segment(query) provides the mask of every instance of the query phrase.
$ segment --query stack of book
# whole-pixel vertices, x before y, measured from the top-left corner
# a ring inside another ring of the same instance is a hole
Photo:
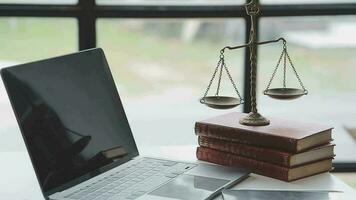
[[[196,153],[198,159],[205,161],[227,166],[234,166],[247,168],[255,173],[286,181],[291,181],[332,170],[332,160],[334,156],[334,146],[332,143],[332,127],[318,124],[297,122],[282,119],[270,118],[271,123],[267,126],[252,127],[239,124],[239,119],[247,115],[242,113],[231,113],[195,123],[195,132],[199,137],[199,146]]]

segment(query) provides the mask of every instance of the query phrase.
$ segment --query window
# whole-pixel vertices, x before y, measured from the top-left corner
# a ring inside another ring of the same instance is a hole
[[[247,35],[250,24],[243,5],[246,0],[65,0],[39,0],[35,1],[25,0],[0,0],[0,62],[16,63],[34,60],[74,51],[77,46],[80,50],[97,46],[103,47],[106,53],[117,83],[139,143],[151,136],[143,132],[150,130],[153,137],[162,136],[155,144],[170,144],[172,133],[155,133],[152,126],[160,120],[171,123],[178,121],[184,125],[174,129],[178,144],[189,143],[196,141],[192,131],[194,120],[221,113],[204,107],[198,103],[198,98],[202,95],[217,62],[220,48],[226,45],[247,43]],[[351,154],[356,153],[355,142],[345,131],[343,126],[353,127],[354,111],[350,106],[354,100],[355,89],[352,77],[355,60],[352,53],[355,49],[354,32],[353,25],[356,19],[356,0],[305,0],[301,1],[275,0],[260,0],[263,12],[258,25],[260,40],[271,39],[280,36],[287,37],[290,54],[305,84],[310,90],[310,95],[294,102],[277,102],[260,95],[258,103],[262,114],[266,113],[281,116],[291,115],[304,117],[302,109],[309,105],[305,119],[321,120],[335,124],[335,133],[338,146],[344,146],[350,151],[344,152],[337,148],[336,170],[356,171],[356,162]],[[227,61],[240,90],[246,102],[242,108],[244,112],[249,112],[249,51],[245,50],[227,52]],[[276,63],[281,50],[280,44],[271,44],[258,47],[259,54],[258,73],[258,86],[260,94],[268,79]],[[348,39],[337,40],[334,35],[347,32]],[[328,32],[317,40],[312,37],[319,34],[321,30]],[[24,42],[14,41],[15,36],[24,38]],[[141,117],[134,117],[138,111]],[[340,135],[345,135],[344,139],[339,139]],[[226,93],[230,94],[231,90],[226,89]],[[35,32],[41,29],[46,31]],[[312,112],[309,108],[317,110]]]

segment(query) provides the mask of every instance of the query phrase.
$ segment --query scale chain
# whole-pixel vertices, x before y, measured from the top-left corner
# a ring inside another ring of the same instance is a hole
[[[223,53],[220,58],[221,58],[220,70],[218,82],[216,94],[216,96],[219,96],[219,94],[221,82],[222,77],[223,67],[225,64],[224,58],[223,57]]]
[[[265,90],[265,91],[269,89],[275,76],[279,66],[285,53],[285,51],[283,50],[278,61],[276,66],[272,74],[271,79],[270,79],[266,89]]]
[[[299,76],[295,68],[293,63],[292,62],[290,57],[287,51],[286,50],[286,54],[292,68],[298,80],[300,85],[305,92],[307,92],[307,90],[306,90],[304,85]]]
[[[224,58],[223,59],[224,55],[223,57],[223,51],[221,51],[220,59],[219,60],[217,64],[217,67],[216,67],[211,79],[205,92],[205,93],[203,98],[204,100],[207,95],[209,91],[215,77],[220,65],[221,65],[222,62]]]
[[[287,52],[287,48],[285,42],[283,45],[284,57],[284,61],[283,76],[283,87],[286,88],[286,72],[287,62],[286,64],[287,58],[286,59]]]
[[[242,99],[241,95],[238,90],[236,85],[232,78],[232,77],[225,63],[223,63],[223,67],[224,67],[231,82],[240,100],[242,101]]]
[[[242,99],[241,95],[238,90],[236,85],[232,78],[232,77],[226,65],[224,58],[224,50],[223,48],[220,52],[220,58],[215,69],[211,79],[205,92],[203,99],[205,99],[208,94],[209,91],[217,73],[220,66],[220,70],[218,84],[216,94],[216,96],[219,96],[220,86],[221,86],[222,72],[224,68],[226,72],[234,88],[234,89],[238,96],[241,101],[242,101]]]
[[[283,50],[275,68],[272,74],[272,75],[271,79],[270,79],[266,89],[264,90],[266,91],[269,89],[277,71],[283,57],[284,59],[284,69],[283,74],[283,87],[286,88],[286,72],[287,58],[289,62],[293,70],[293,71],[297,78],[299,83],[303,90],[307,93],[307,91],[303,83],[300,78],[299,74],[298,74],[290,57],[288,53],[286,44],[284,41],[283,46]]]

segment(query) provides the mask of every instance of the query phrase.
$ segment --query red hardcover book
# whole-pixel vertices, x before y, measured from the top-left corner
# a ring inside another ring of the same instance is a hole
[[[283,150],[293,153],[301,152],[311,148],[331,142],[331,135],[332,127],[318,124],[293,121],[275,118],[269,118],[271,122],[269,126],[247,126],[239,124],[239,119],[246,116],[246,114],[235,112],[205,120],[195,123],[195,133],[200,136],[204,136],[224,140],[257,146]]]
[[[307,151],[295,154],[283,151],[261,147],[254,146],[231,142],[212,138],[208,138],[203,136],[199,136],[198,142],[201,147],[205,147],[229,153],[235,154],[241,156],[274,164],[286,167],[292,167],[315,161],[321,160],[334,157],[334,144],[328,144],[316,147]]]
[[[243,167],[253,171],[255,173],[274,178],[285,181],[292,181],[324,172],[330,171],[332,168],[332,159],[327,159],[315,162],[292,168],[288,168],[260,161],[255,160],[232,154],[211,149],[203,147],[198,147],[197,150],[196,155],[198,159],[204,161],[222,165],[226,166],[239,167]]]

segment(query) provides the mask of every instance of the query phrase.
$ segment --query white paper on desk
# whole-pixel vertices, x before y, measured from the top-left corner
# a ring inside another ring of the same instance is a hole
[[[272,200],[302,200],[300,199],[307,200],[338,200],[345,199],[343,193],[339,192],[316,191],[289,191],[283,190],[285,191],[271,190],[225,190],[221,193],[223,193],[223,199],[226,200],[267,200],[265,199]]]

